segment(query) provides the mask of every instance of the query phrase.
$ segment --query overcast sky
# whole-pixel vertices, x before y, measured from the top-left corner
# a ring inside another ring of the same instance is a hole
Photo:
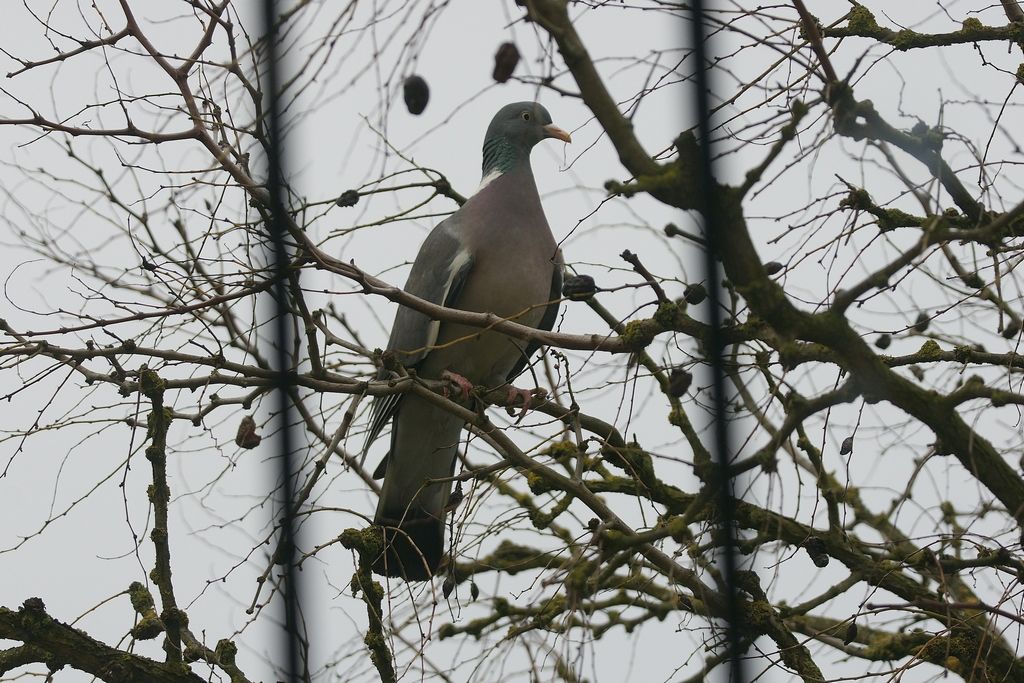
[[[573,133],[572,146],[546,140],[533,153],[533,166],[550,223],[571,267],[610,289],[637,280],[617,255],[629,248],[656,274],[671,278],[670,295],[679,296],[685,283],[702,280],[698,255],[684,240],[666,238],[660,230],[669,220],[692,230],[692,221],[645,198],[605,203],[604,181],[626,178],[611,147],[580,101],[518,83],[494,84],[491,58],[499,43],[513,39],[524,53],[518,75],[543,75],[548,71],[532,25],[521,23],[515,3],[455,0],[416,28],[429,3],[379,3],[384,20],[376,33],[351,31],[340,36],[332,65],[289,111],[295,126],[288,139],[287,158],[294,191],[318,202],[407,166],[380,139],[417,163],[443,171],[457,191],[469,195],[480,181],[480,147],[487,122],[507,102],[540,98],[558,125]],[[139,451],[145,435],[122,424],[89,425],[93,411],[109,419],[120,400],[111,387],[91,388],[59,371],[9,402],[0,421],[5,433],[29,427],[45,405],[42,424],[73,414],[78,427],[35,435],[25,444],[8,437],[0,452],[0,520],[0,605],[15,607],[31,595],[43,598],[53,616],[68,622],[88,612],[79,626],[108,643],[117,643],[131,626],[125,597],[89,611],[145,575],[152,553],[145,537],[136,555],[132,534],[149,532],[148,465]],[[268,450],[239,451],[231,444],[238,415],[216,415],[200,429],[178,421],[172,433],[172,542],[179,599],[212,642],[242,629],[243,668],[253,679],[268,675],[261,658],[275,645],[273,622],[245,614],[266,561],[263,539],[269,514],[256,514],[275,468]],[[54,267],[17,248],[20,231],[45,231],[108,263],[136,267],[138,255],[97,215],[36,168],[60,177],[80,177],[84,170],[67,156],[57,135],[33,141],[31,131],[0,126],[0,182],[5,193],[0,231],[5,288],[3,317],[22,329],[58,326],[59,320],[38,312],[87,308],[82,272]],[[977,94],[996,104],[1008,96],[1011,83],[965,47],[897,55],[875,66],[855,87],[897,126],[944,123],[984,147],[993,123],[966,101]],[[616,11],[613,4],[599,12],[580,12],[579,28],[617,97],[630,98],[647,75],[680,58],[685,25],[660,12]],[[764,260],[788,262],[828,241],[811,235],[789,240],[782,212],[841,189],[836,173],[865,186],[878,180],[853,143],[830,144],[757,198],[748,209]],[[674,615],[647,636],[612,634],[597,643],[579,644],[568,636],[538,643],[581,665],[581,675],[594,680],[674,681],[697,670],[683,667],[686,655],[700,661],[699,638],[682,616]],[[85,102],[110,100],[112,73],[127,91],[158,92],[171,89],[144,61],[118,54],[109,72],[97,54],[6,80],[0,117],[25,117],[15,98],[32,103],[46,115],[73,116]],[[306,565],[307,620],[319,641],[312,654],[320,665],[351,652],[332,674],[371,667],[357,642],[365,625],[365,608],[347,592],[352,569],[349,552],[334,547]],[[665,422],[663,405],[648,406],[649,384],[633,381],[624,363],[572,354],[589,408],[667,458],[682,445]],[[424,235],[455,204],[439,198],[409,220],[357,231],[326,243],[332,253],[400,285]],[[316,495],[318,505],[339,509],[314,515],[302,530],[307,543],[323,542],[372,513],[375,501],[359,479],[336,464]],[[369,347],[384,345],[394,308],[382,300],[353,295],[351,284],[314,272],[304,280],[317,306],[332,302],[351,317]],[[686,83],[678,83],[653,92],[635,113],[635,128],[649,152],[662,151],[694,120]],[[878,439],[890,445],[884,469],[876,461],[851,463],[859,480],[888,494],[914,470],[912,458],[898,459],[927,441],[929,435],[900,433]],[[320,238],[406,207],[426,193],[412,190],[366,198],[349,209],[335,208],[316,222]],[[920,29],[951,30],[979,3],[932,3],[889,3],[887,21]],[[54,51],[21,5],[10,5],[0,26],[0,43],[7,52],[40,60]],[[812,306],[858,254],[855,247],[826,264],[809,259],[788,284]],[[755,568],[796,592],[820,590],[841,575],[837,570],[808,574],[811,562],[802,556],[780,566],[767,562]],[[765,47],[731,61],[732,76],[719,79],[719,98],[734,95],[737,80],[759,72],[775,53]],[[411,72],[426,78],[432,99],[421,117],[405,112],[396,85]],[[201,169],[205,153],[174,143],[131,161]],[[918,311],[895,300],[865,308],[876,330],[900,330]],[[563,332],[603,332],[607,329],[586,307],[569,303],[559,324]],[[466,658],[463,672],[474,670],[461,642],[432,640],[425,656],[441,666]],[[343,3],[327,2],[304,26],[309,33],[289,60],[291,68]],[[500,666],[521,673],[527,664],[522,650],[495,642],[496,651],[510,653],[473,680],[498,680]],[[754,144],[727,157],[721,176],[735,181],[766,149]],[[603,299],[623,319],[650,300],[647,293],[628,288]],[[154,23],[151,30],[165,51],[181,40],[188,23]],[[120,164],[109,145],[81,145],[91,162],[117,174]],[[57,2],[51,16],[68,31],[82,36],[78,6]],[[814,501],[812,490],[782,497],[756,486],[750,493],[789,507]],[[544,588],[506,579],[496,589],[526,601]],[[160,197],[166,175],[142,174],[137,195]],[[843,16],[847,2],[811,2],[823,20]],[[471,613],[441,602],[431,623],[436,626]],[[853,68],[864,49],[838,51],[834,64],[843,75]],[[665,461],[665,469],[688,491],[698,485],[686,468]],[[913,307],[931,306],[929,289],[913,289]],[[1012,71],[1020,55],[985,54]],[[419,42],[412,63],[400,50],[410,34]],[[869,407],[864,429],[885,423],[885,415]],[[996,132],[991,153],[1006,154],[1008,139]],[[949,479],[933,487],[939,499],[957,484]],[[845,408],[835,411],[837,424],[859,419]],[[719,34],[720,53],[740,36]],[[833,376],[808,379],[820,388],[837,381]],[[136,649],[158,657],[158,640]],[[924,680],[935,672],[914,671],[904,681]],[[84,3],[80,11],[94,27],[96,13]],[[99,3],[108,17],[118,17],[116,7]],[[935,522],[922,512],[918,532]],[[999,24],[998,6],[982,17]],[[784,681],[785,677],[769,672],[761,681]],[[357,451],[362,441],[354,435],[346,447]],[[87,116],[77,115],[78,125],[97,125]],[[957,168],[970,161],[963,156],[949,160]],[[373,465],[383,452],[383,442],[372,453]],[[373,39],[384,45],[375,61]],[[87,680],[65,672],[63,681]],[[382,101],[381,82],[392,84]],[[3,72],[16,65],[4,56]]]

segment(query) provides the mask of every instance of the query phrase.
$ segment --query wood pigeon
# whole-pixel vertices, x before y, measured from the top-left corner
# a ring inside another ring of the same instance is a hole
[[[519,102],[502,107],[490,122],[483,144],[483,178],[480,188],[459,210],[436,226],[426,238],[414,262],[404,290],[423,299],[452,308],[491,313],[535,328],[551,330],[559,308],[563,266],[561,255],[544,214],[529,161],[532,148],[546,137],[571,142],[570,134],[554,125],[545,107],[533,102]],[[373,476],[385,478],[373,523],[384,527],[385,550],[374,564],[375,573],[413,580],[428,580],[437,570],[444,554],[444,528],[453,472],[464,421],[423,399],[410,394],[375,398],[365,450],[392,419],[390,450]],[[466,392],[470,383],[493,389],[507,385],[523,370],[538,344],[518,341],[492,331],[434,320],[410,308],[398,308],[387,348],[406,367],[427,379],[453,378]]]

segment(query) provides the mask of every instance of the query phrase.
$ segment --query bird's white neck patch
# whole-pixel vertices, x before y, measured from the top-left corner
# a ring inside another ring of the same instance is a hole
[[[503,171],[499,170],[493,170],[482,178],[481,183],[474,194],[478,193],[482,190],[488,185],[503,174]]]

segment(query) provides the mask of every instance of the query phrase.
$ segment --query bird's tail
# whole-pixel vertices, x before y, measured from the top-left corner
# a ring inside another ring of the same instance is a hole
[[[379,511],[373,522],[384,529],[384,550],[373,565],[373,571],[378,574],[415,581],[429,580],[436,572],[444,554],[444,521],[421,511],[417,512],[409,511],[399,518],[393,518]]]
[[[408,395],[403,398],[394,419],[390,452],[381,468],[384,480],[375,516],[374,523],[384,528],[385,549],[372,567],[375,572],[383,575],[421,581],[430,579],[436,574],[445,555],[445,521],[452,485],[451,480],[461,433],[464,425],[462,420],[413,395]]]

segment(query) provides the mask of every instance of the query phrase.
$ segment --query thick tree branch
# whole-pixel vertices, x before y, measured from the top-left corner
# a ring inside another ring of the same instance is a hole
[[[54,619],[47,614],[42,601],[31,597],[17,612],[0,606],[0,638],[22,642],[47,653],[47,663],[53,670],[68,666],[92,675],[107,683],[137,683],[141,681],[156,683],[203,683],[204,679],[191,672],[187,665],[179,661],[162,663],[109,646],[90,637],[81,631]]]
[[[615,100],[608,91],[570,17],[566,0],[527,0],[530,16],[547,31],[556,42],[560,53],[579,87],[583,100],[599,122],[618,152],[622,165],[637,177],[655,175],[660,171],[658,165],[644,149],[634,134],[632,124],[619,110]]]

